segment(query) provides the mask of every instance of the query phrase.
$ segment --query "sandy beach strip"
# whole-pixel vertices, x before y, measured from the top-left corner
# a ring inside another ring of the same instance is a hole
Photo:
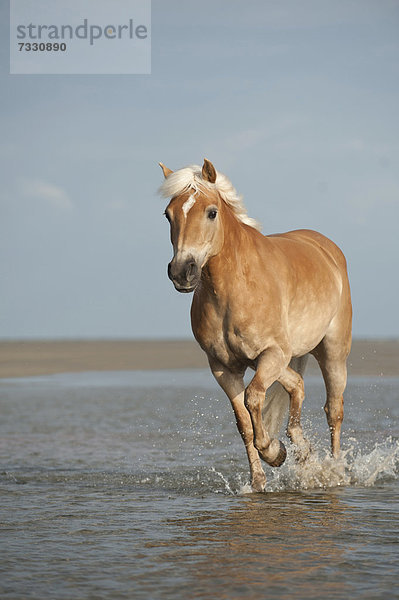
[[[0,341],[0,378],[26,377],[68,372],[135,370],[146,370],[208,368],[206,356],[194,340],[153,341],[113,340],[80,340],[72,341],[30,340],[28,341]],[[349,376],[374,376],[399,377],[399,340],[354,340],[351,354],[349,358]],[[309,362],[307,372],[314,375],[319,369],[312,357]]]

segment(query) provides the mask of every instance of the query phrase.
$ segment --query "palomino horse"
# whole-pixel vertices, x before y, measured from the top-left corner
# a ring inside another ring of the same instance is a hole
[[[286,409],[289,395],[289,412],[287,435],[296,447],[296,457],[304,461],[309,452],[309,444],[303,435],[300,420],[304,391],[302,375],[305,356],[310,352],[317,359],[324,378],[327,396],[325,410],[331,434],[332,455],[338,458],[340,451],[340,433],[343,416],[343,395],[347,378],[346,361],[350,350],[352,309],[345,257],[337,246],[322,234],[309,230],[298,230],[280,234],[265,236],[259,232],[257,223],[247,215],[244,205],[228,178],[217,172],[211,162],[205,159],[203,167],[191,166],[173,172],[161,164],[165,180],[159,191],[163,196],[171,199],[164,213],[170,223],[174,256],[168,267],[168,274],[178,292],[194,292],[191,310],[192,330],[197,341],[207,355],[212,373],[231,401],[239,431],[246,447],[251,473],[251,484],[254,491],[264,491],[266,480],[260,458],[272,466],[280,466],[286,458],[286,448],[276,437],[281,423],[277,415]],[[243,377],[248,366],[255,370],[255,375],[245,389]],[[266,411],[262,413],[266,396]]]

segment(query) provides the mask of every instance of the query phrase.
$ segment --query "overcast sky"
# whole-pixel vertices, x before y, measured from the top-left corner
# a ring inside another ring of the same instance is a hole
[[[0,141],[1,168],[0,277],[0,338],[145,338],[190,337],[189,312],[191,297],[176,293],[165,272],[172,254],[167,223],[163,215],[165,205],[156,192],[162,180],[158,160],[174,169],[210,158],[217,169],[227,174],[245,200],[249,215],[262,222],[264,234],[305,227],[319,230],[336,241],[347,255],[353,294],[355,336],[399,336],[398,300],[399,296],[399,0],[246,0],[152,0],[152,75],[9,75],[8,1],[1,0]]]

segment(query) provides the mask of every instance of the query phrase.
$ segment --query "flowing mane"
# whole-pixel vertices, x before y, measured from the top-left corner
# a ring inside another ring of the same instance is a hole
[[[210,190],[216,190],[219,194],[222,200],[229,206],[240,221],[253,228],[260,230],[260,225],[256,220],[249,217],[243,202],[242,197],[237,192],[229,179],[223,174],[217,171],[217,175],[215,183],[211,183],[205,180],[202,175],[201,167],[197,165],[192,165],[178,170],[168,175],[159,189],[159,193],[166,198],[172,197],[193,188],[195,192],[201,192],[205,193]]]

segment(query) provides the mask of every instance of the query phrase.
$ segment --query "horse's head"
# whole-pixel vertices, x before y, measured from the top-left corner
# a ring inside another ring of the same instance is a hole
[[[163,194],[171,199],[165,211],[165,215],[169,222],[174,255],[168,266],[168,276],[172,281],[177,291],[186,293],[194,290],[200,281],[202,269],[210,258],[219,252],[223,244],[223,231],[220,218],[221,200],[215,185],[217,174],[211,162],[205,158],[202,170],[194,167],[179,170],[175,173],[160,163],[165,177],[165,181],[161,189]]]

